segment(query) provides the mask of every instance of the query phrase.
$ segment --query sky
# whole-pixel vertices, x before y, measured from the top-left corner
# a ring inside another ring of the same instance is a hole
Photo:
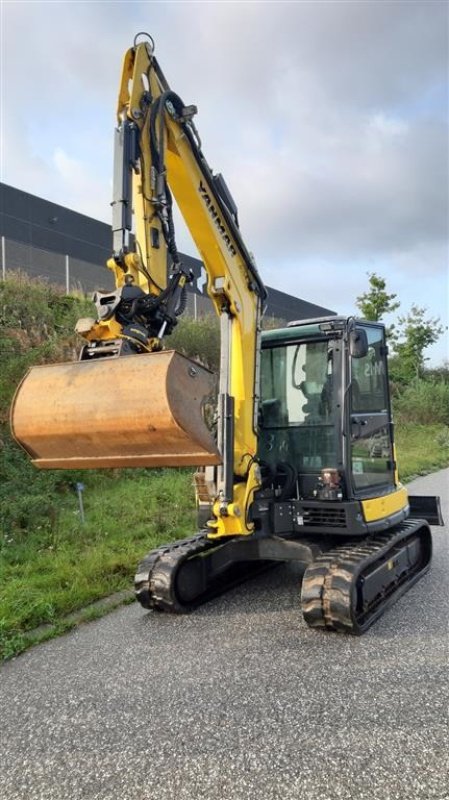
[[[266,284],[345,314],[355,313],[355,298],[368,288],[368,271],[381,275],[401,302],[400,313],[406,314],[413,303],[424,307],[448,324],[448,4],[439,0],[354,1],[255,2],[143,2],[123,1],[29,2],[0,0],[1,18],[1,181],[110,223],[113,127],[122,56],[138,31],[148,31],[156,41],[156,54],[171,86],[187,104],[198,105],[197,123],[207,160],[215,172],[222,172],[238,206],[242,233]],[[195,246],[177,214],[177,239],[179,250],[197,256]],[[447,358],[447,340],[442,339],[426,352],[433,364]]]

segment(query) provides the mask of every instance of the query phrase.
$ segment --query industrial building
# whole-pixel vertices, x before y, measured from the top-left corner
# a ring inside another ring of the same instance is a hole
[[[21,269],[34,277],[43,277],[70,290],[80,289],[87,293],[97,289],[113,289],[113,275],[104,265],[111,254],[112,235],[110,225],[0,182],[0,226],[2,271]],[[267,315],[287,321],[330,315],[335,312],[273,288],[268,287]],[[205,291],[203,266],[200,260],[187,255],[182,255],[183,262],[191,269],[195,277],[194,281],[189,287],[189,297],[188,310],[195,315],[206,313],[212,308]]]

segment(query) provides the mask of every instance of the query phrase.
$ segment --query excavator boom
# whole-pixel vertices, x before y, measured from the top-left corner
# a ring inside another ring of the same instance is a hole
[[[221,509],[222,533],[249,532],[240,504],[244,500],[243,483],[257,448],[257,359],[261,312],[266,291],[238,229],[237,209],[222,176],[213,174],[204,156],[193,120],[197,108],[186,105],[170,88],[154,55],[151,37],[138,42],[139,34],[124,57],[118,97],[114,158],[113,217],[113,255],[106,265],[113,271],[116,290],[95,294],[98,318],[79,321],[77,329],[85,341],[80,363],[33,367],[24,378],[13,403],[11,419],[13,434],[40,468],[92,468],[142,466],[216,466],[213,494]],[[186,286],[193,279],[177,251],[172,214],[173,193],[204,262],[208,279],[207,291],[221,322],[221,359],[215,440],[204,421],[203,405],[211,391],[210,375],[205,369],[175,353],[162,351],[164,338],[172,332],[186,305]],[[252,489],[257,485],[253,468]]]

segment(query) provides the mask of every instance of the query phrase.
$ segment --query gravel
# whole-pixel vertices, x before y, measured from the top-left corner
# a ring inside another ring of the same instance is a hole
[[[308,630],[299,611],[298,588],[301,574],[290,564],[250,581],[185,618],[144,611],[134,604],[31,650],[2,667],[0,699],[1,716],[0,796],[6,800],[78,800],[279,800],[359,800],[448,800],[448,682],[449,620],[447,529],[434,528],[435,553],[432,570],[361,639]],[[419,494],[441,493],[446,521],[449,469],[416,481],[411,488]]]

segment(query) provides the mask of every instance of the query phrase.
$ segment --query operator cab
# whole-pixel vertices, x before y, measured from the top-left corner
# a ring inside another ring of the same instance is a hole
[[[395,490],[395,471],[384,325],[348,318],[328,317],[321,319],[289,323],[287,328],[264,332],[262,338],[259,455],[267,482],[289,470],[290,497],[347,500],[379,496]],[[296,473],[294,481],[291,472],[292,466]]]

